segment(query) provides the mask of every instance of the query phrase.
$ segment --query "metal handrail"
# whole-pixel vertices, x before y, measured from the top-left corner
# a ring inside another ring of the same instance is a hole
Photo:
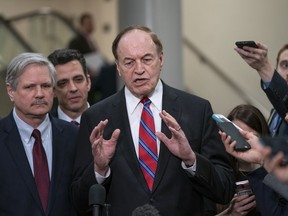
[[[184,36],[182,40],[184,44],[190,51],[191,51],[196,54],[200,61],[204,64],[205,64],[216,73],[219,78],[224,81],[227,85],[231,87],[231,89],[235,91],[246,103],[251,104],[252,104],[251,98],[243,91],[241,87],[228,76],[212,61],[203,54],[200,49],[199,49],[191,42],[186,38]]]
[[[245,103],[254,105],[255,106],[259,108],[265,115],[269,115],[270,111],[271,110],[267,110],[260,101],[248,94],[235,82],[228,76],[227,76],[225,72],[221,69],[212,61],[198,48],[190,41],[185,37],[183,37],[182,40],[183,44],[192,52],[196,54],[196,55],[202,63],[206,65],[222,80],[238,95],[242,98]]]
[[[49,7],[44,7],[30,12],[29,12],[13,16],[8,18],[7,21],[11,23],[12,22],[18,21],[21,20],[28,18],[35,17],[41,15],[52,15],[58,18],[66,24],[70,29],[72,31],[78,34],[78,30],[74,27],[73,22],[65,16],[58,12],[54,10]]]

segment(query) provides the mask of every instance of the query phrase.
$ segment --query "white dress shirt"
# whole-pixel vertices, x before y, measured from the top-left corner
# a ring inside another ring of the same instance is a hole
[[[129,120],[130,128],[134,144],[136,154],[139,159],[139,131],[140,121],[143,105],[140,101],[142,100],[133,95],[125,85],[125,93],[127,112]],[[153,114],[155,125],[155,131],[161,131],[161,123],[162,121],[159,114],[162,110],[162,105],[163,87],[162,82],[159,80],[152,95],[148,96],[151,101],[150,108]],[[96,179],[99,184],[103,183],[107,177],[111,174],[110,167],[105,176],[102,176],[96,172],[95,173]],[[196,160],[192,167],[188,167],[182,162],[181,164],[182,168],[189,172],[192,175],[194,175],[196,170]],[[160,151],[160,141],[157,137],[157,150],[158,156]]]

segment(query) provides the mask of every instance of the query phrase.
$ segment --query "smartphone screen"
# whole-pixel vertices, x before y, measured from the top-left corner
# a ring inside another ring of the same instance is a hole
[[[243,180],[245,181],[240,181],[236,182],[236,194],[239,195],[243,195],[247,194],[248,195],[252,195],[253,193],[252,189],[250,188],[249,181],[247,180]]]

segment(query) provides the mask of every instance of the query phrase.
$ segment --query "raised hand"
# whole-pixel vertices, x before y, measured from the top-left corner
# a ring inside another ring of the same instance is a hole
[[[164,133],[160,132],[156,132],[156,136],[165,144],[171,153],[178,157],[184,162],[186,166],[191,166],[194,164],[196,157],[183,131],[178,123],[175,118],[174,118],[168,113],[164,110],[159,114],[161,118],[165,123],[171,132],[173,136],[169,139]]]
[[[94,159],[94,170],[99,174],[104,176],[107,171],[109,167],[109,163],[115,152],[117,141],[119,137],[120,133],[120,129],[115,129],[110,139],[106,141],[103,137],[104,130],[107,124],[108,124],[108,120],[107,119],[105,120],[100,122],[93,130],[90,136],[90,142],[92,146],[92,152]]]
[[[254,48],[246,46],[246,47],[242,49],[235,47],[234,49],[242,58],[245,62],[259,73],[259,75],[264,82],[270,82],[272,78],[274,70],[274,69],[268,58],[268,49],[266,45],[259,43],[257,43],[258,48]]]

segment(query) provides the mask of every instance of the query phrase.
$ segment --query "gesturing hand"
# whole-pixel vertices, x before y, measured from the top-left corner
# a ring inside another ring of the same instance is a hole
[[[194,164],[195,160],[195,154],[192,149],[183,131],[178,123],[170,114],[165,111],[162,111],[159,115],[168,127],[172,134],[172,137],[169,139],[164,133],[160,132],[156,132],[156,136],[166,145],[170,152],[181,159],[187,166],[191,166]]]
[[[120,133],[120,129],[115,129],[110,139],[106,141],[103,137],[103,133],[105,128],[108,123],[108,122],[107,118],[106,120],[100,122],[93,130],[90,136],[90,142],[92,146],[92,154],[94,158],[94,170],[99,173],[99,174],[104,176],[109,167],[109,163],[114,154],[116,147],[117,141],[119,137]]]

